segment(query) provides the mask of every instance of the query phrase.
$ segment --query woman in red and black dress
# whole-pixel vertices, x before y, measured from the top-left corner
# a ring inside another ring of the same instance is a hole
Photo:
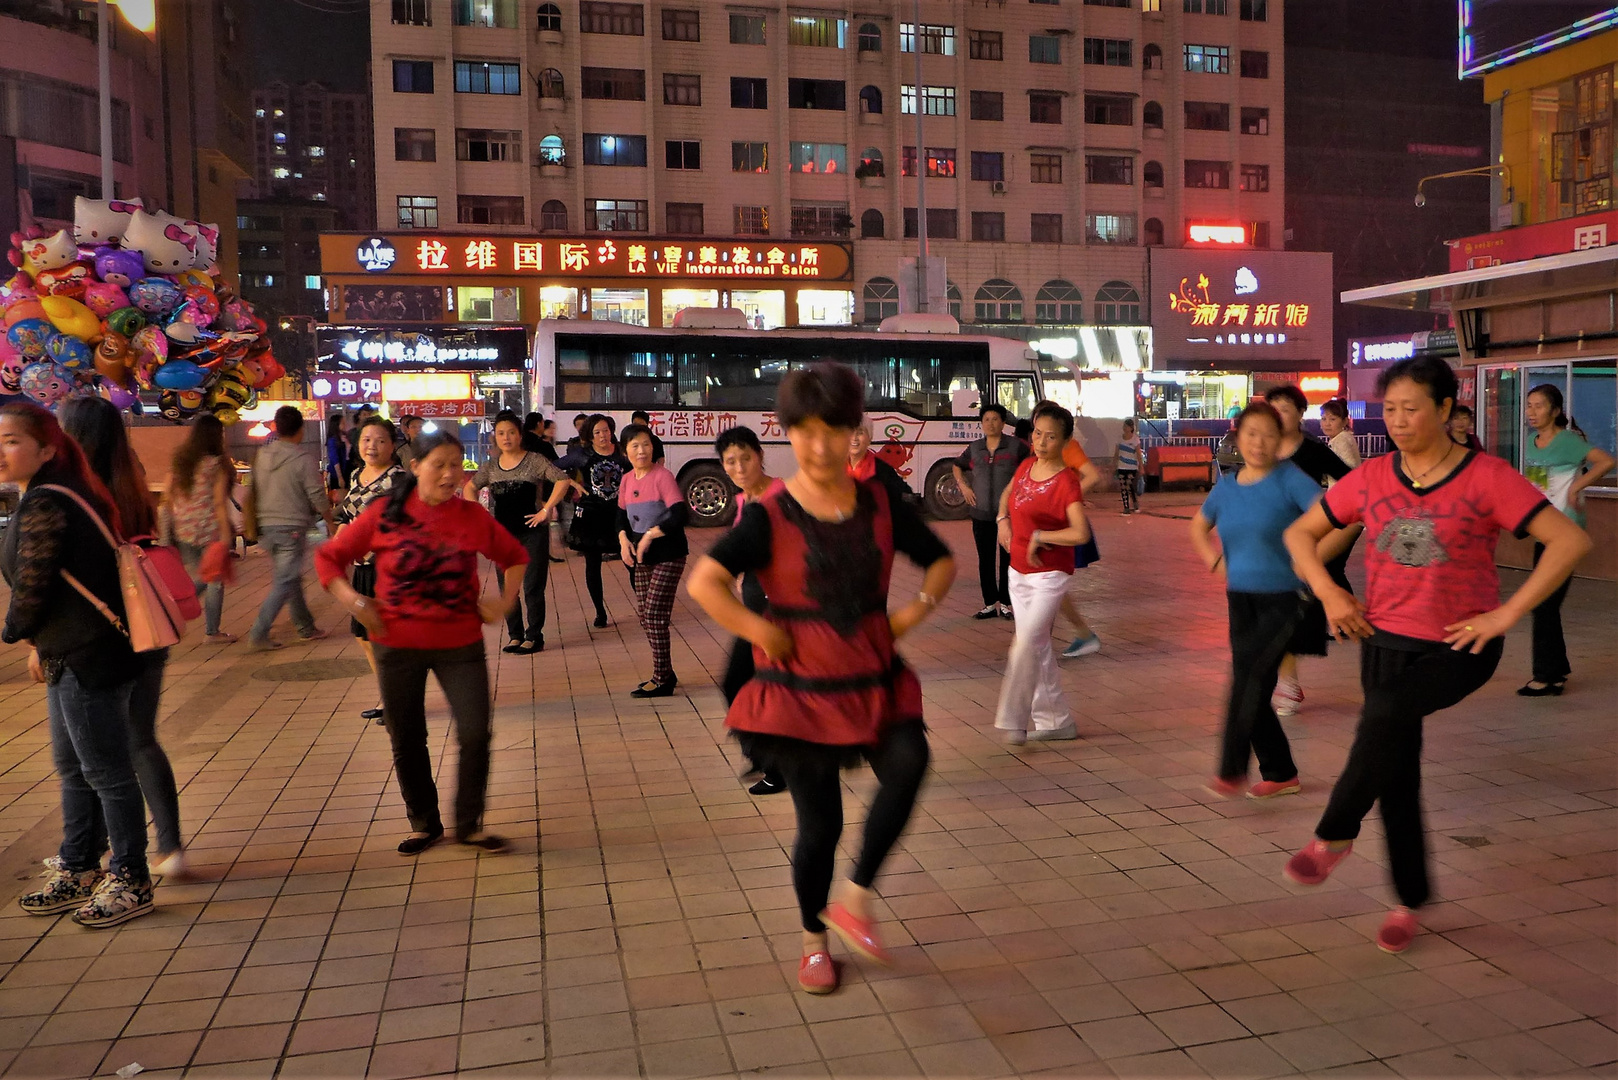
[[[873,925],[871,887],[879,868],[907,823],[929,759],[919,682],[895,651],[895,642],[935,608],[954,580],[955,566],[942,542],[901,502],[875,481],[855,481],[846,470],[850,438],[861,422],[864,384],[847,366],[825,363],[790,372],[781,382],[776,412],[787,433],[800,470],[784,486],[748,503],[736,528],[718,541],[689,577],[688,592],[722,627],[753,643],[756,671],[735,698],[726,720],[755,766],[781,774],[794,801],[799,829],[791,862],[804,933],[798,982],[809,993],[830,993],[838,985],[825,934],[829,924],[851,949],[882,964],[888,962]],[[840,768],[861,758],[869,762],[880,784],[867,816],[863,844],[850,879],[828,905],[843,816]],[[925,570],[921,591],[912,601],[889,614],[886,603],[894,554],[901,553]],[[755,575],[769,600],[764,614],[753,614],[735,595],[735,579],[742,574]]]

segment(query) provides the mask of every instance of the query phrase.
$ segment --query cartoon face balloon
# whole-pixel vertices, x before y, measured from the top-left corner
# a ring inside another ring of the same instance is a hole
[[[97,276],[103,281],[127,288],[135,282],[146,275],[144,260],[139,252],[117,249],[106,249],[99,252],[95,259],[95,268]]]
[[[27,274],[19,272],[0,286],[0,310],[8,310],[13,305],[24,300],[37,299],[38,293]]]
[[[93,358],[93,349],[84,340],[65,334],[59,334],[48,342],[47,351],[49,356],[60,367],[69,371],[76,371],[90,366]]]
[[[204,395],[196,391],[165,391],[160,395],[159,403],[160,414],[167,420],[177,423],[189,420],[204,406]]]
[[[79,257],[76,243],[68,231],[64,229],[50,236],[25,241],[21,247],[28,267],[37,275],[41,271],[58,269],[76,261]]]
[[[92,267],[88,262],[76,261],[60,268],[39,271],[35,277],[35,288],[42,294],[66,295],[76,297],[81,297],[92,278]]]
[[[196,255],[194,266],[200,270],[204,270],[214,264],[218,248],[220,230],[216,224],[208,224],[187,220],[183,225],[190,231],[194,232],[197,238]]]
[[[50,340],[58,335],[55,329],[46,319],[26,319],[15,324],[7,331],[7,340],[11,347],[19,353],[31,359],[45,357]]]
[[[104,377],[120,384],[128,384],[131,372],[131,359],[128,340],[115,332],[108,331],[97,348],[94,360],[95,371]]]
[[[105,318],[114,312],[129,306],[129,301],[126,293],[119,285],[105,281],[90,283],[86,288],[83,303],[98,317]]]
[[[89,246],[120,243],[124,238],[134,213],[143,208],[142,200],[91,200],[81,196],[75,198],[74,237],[78,244]]]
[[[44,406],[52,407],[72,392],[74,385],[72,376],[49,361],[40,361],[27,365],[21,374],[20,385],[22,392]]]
[[[182,290],[172,282],[160,277],[147,277],[136,282],[129,288],[128,295],[133,306],[148,316],[161,317],[167,315],[180,305],[184,298]]]
[[[190,269],[196,264],[197,235],[187,230],[183,222],[167,214],[137,210],[133,215],[125,235],[125,247],[141,252],[147,270],[155,274],[178,274]]]
[[[130,350],[139,356],[148,355],[160,362],[167,359],[169,354],[169,341],[160,328],[155,326],[146,326],[135,332],[130,341]]]
[[[207,376],[206,372],[196,364],[182,360],[169,360],[158,368],[152,380],[154,385],[162,389],[185,390],[192,390],[201,386]]]
[[[22,372],[28,363],[27,359],[14,352],[7,352],[0,359],[0,392],[13,395],[21,393],[21,382]]]
[[[127,338],[132,337],[146,325],[147,321],[143,313],[134,307],[126,307],[112,313],[106,317],[107,328]]]

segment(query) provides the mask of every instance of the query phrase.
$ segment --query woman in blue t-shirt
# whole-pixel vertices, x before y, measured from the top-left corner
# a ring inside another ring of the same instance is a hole
[[[1226,578],[1233,674],[1217,775],[1206,786],[1217,795],[1231,798],[1243,793],[1250,755],[1258,758],[1261,781],[1245,791],[1249,798],[1265,798],[1296,793],[1301,789],[1290,747],[1271,700],[1282,662],[1300,625],[1307,599],[1283,541],[1284,531],[1321,497],[1321,488],[1291,461],[1277,461],[1283,425],[1274,406],[1256,400],[1237,416],[1235,433],[1243,464],[1233,480],[1215,485],[1192,522],[1190,538],[1209,570]],[[1209,539],[1217,528],[1222,551]]]

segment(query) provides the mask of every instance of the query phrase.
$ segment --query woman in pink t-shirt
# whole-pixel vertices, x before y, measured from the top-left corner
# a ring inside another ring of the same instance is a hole
[[[1458,391],[1457,377],[1445,361],[1423,358],[1393,364],[1379,379],[1385,422],[1397,452],[1367,462],[1337,482],[1318,504],[1288,529],[1285,539],[1296,569],[1320,599],[1333,633],[1362,640],[1361,672],[1364,704],[1353,746],[1311,843],[1288,860],[1284,874],[1297,884],[1318,885],[1347,854],[1374,802],[1380,803],[1393,882],[1400,904],[1388,915],[1377,937],[1378,947],[1393,954],[1407,949],[1417,930],[1414,912],[1430,895],[1420,796],[1422,729],[1426,716],[1457,704],[1488,681],[1500,660],[1505,632],[1557,588],[1591,546],[1588,537],[1564,515],[1551,512],[1543,495],[1503,460],[1469,450],[1450,439],[1446,425]],[[1324,535],[1358,522],[1366,527],[1366,599],[1364,605],[1334,581],[1316,550]],[[1494,554],[1501,529],[1537,539],[1546,548],[1536,570],[1502,605]]]

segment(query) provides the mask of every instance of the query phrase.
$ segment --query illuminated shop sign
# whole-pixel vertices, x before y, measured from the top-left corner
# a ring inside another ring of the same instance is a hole
[[[1196,243],[1211,243],[1231,245],[1244,245],[1247,241],[1247,234],[1245,226],[1239,224],[1229,225],[1202,223],[1193,223],[1188,226],[1189,239]]]
[[[1151,253],[1151,311],[1156,357],[1153,366],[1184,370],[1254,369],[1276,360],[1299,361],[1303,367],[1330,367],[1332,348],[1331,255],[1322,253],[1196,248],[1180,249],[1152,248]]]
[[[852,250],[846,244],[775,241],[700,241],[604,236],[577,238],[541,238],[437,234],[365,238],[355,246],[346,237],[324,237],[322,271],[327,274],[364,271],[368,273],[571,277],[702,278],[725,280],[850,279]]]
[[[1458,39],[1459,77],[1478,76],[1618,26],[1618,8],[1603,2],[1524,3],[1519,0],[1458,0]]]
[[[322,372],[437,370],[465,371],[478,370],[521,370],[527,360],[528,338],[524,327],[482,327],[448,326],[402,327],[324,326],[317,329],[318,350],[317,367]]]

